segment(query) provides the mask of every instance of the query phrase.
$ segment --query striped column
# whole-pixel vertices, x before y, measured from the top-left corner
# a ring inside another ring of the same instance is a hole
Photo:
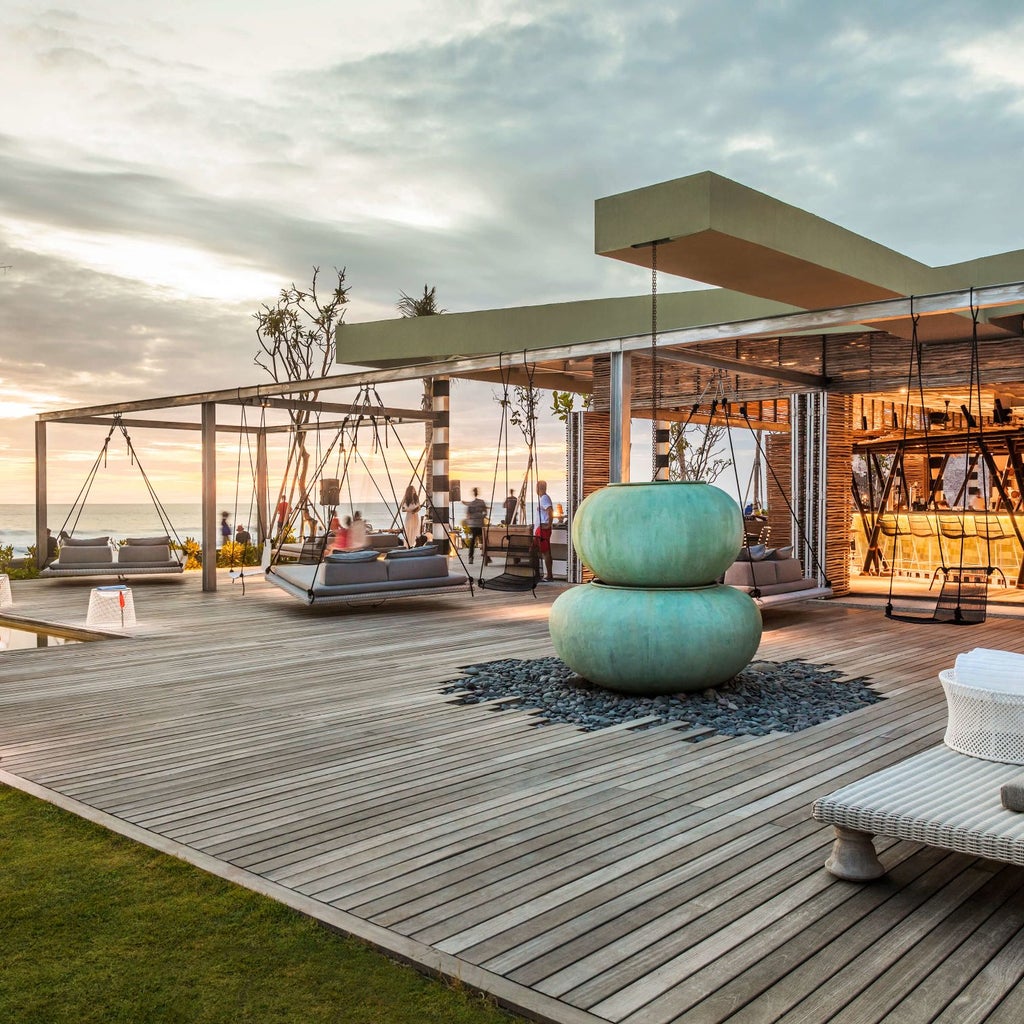
[[[446,531],[449,523],[449,469],[450,465],[449,444],[449,410],[450,380],[446,377],[434,377],[431,384],[432,402],[432,441],[431,464],[433,520],[433,540],[441,553],[449,554],[449,543]]]
[[[670,480],[669,464],[670,424],[667,420],[658,419],[654,422],[653,437],[654,472],[653,479],[657,481],[666,481]]]

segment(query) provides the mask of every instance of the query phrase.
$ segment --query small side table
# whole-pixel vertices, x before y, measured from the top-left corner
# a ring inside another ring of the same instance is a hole
[[[13,606],[14,603],[9,576],[6,574],[0,574],[0,608]]]
[[[131,589],[123,584],[92,588],[86,622],[86,626],[105,626],[117,629],[136,626],[136,619]]]

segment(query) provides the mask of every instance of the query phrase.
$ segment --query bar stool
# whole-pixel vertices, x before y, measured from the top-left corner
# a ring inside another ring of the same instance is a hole
[[[991,561],[996,565],[1002,566],[1006,542],[1014,541],[1014,548],[1017,548],[1015,535],[1007,532],[999,516],[985,514],[977,516],[974,520],[978,539],[979,556],[979,564]],[[1010,561],[1014,562],[1015,570],[1017,561],[1016,549]]]
[[[917,567],[927,570],[934,569],[935,565],[934,550],[932,546],[932,541],[938,538],[938,525],[936,517],[923,514],[916,514],[909,517],[909,525],[915,548],[914,557]]]
[[[909,534],[909,529],[901,529],[900,517],[890,514],[883,514],[879,516],[878,523],[880,534],[890,540],[891,549],[888,559],[890,567],[890,571],[894,574],[902,570],[903,566],[903,547],[899,542],[899,537]]]
[[[977,546],[977,534],[972,517],[955,512],[939,513],[938,519],[940,536],[945,539],[954,543],[955,549],[944,556],[943,561],[947,564],[959,564],[964,562],[964,556],[967,552],[969,543],[973,541]]]

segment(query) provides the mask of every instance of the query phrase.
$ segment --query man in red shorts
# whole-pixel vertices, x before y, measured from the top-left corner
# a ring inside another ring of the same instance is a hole
[[[547,581],[553,581],[552,568],[551,538],[552,530],[553,504],[547,492],[547,483],[543,480],[538,480],[536,487],[538,499],[535,534],[537,545],[544,562],[546,574],[543,578]]]

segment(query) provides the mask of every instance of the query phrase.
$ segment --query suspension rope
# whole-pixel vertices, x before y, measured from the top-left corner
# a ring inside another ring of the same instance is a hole
[[[891,473],[898,473],[901,482],[895,511],[896,521],[892,557],[890,565],[888,593],[885,614],[891,618],[893,610],[892,596],[895,576],[895,567],[900,545],[899,514],[907,497],[907,483],[905,470],[904,455],[909,431],[910,405],[915,368],[920,379],[921,368],[920,345],[918,334],[918,325],[919,317],[914,308],[914,297],[910,295],[910,314],[912,326],[912,334],[905,400],[902,415],[902,441],[897,452]],[[963,554],[963,539],[961,530],[961,565]],[[883,508],[880,514],[885,514]]]
[[[809,553],[812,563],[812,567],[821,577],[825,586],[831,587],[831,582],[812,545],[810,544],[800,518],[796,513],[771,463],[763,449],[761,440],[751,423],[745,406],[741,406],[740,410],[748,428],[751,432],[754,439],[755,445],[760,452],[764,463],[772,478],[775,482],[784,503],[797,530],[798,540],[802,548]]]
[[[652,397],[652,423],[656,425],[658,417],[659,393],[660,388],[657,346],[658,316],[658,281],[657,258],[658,242],[654,241],[651,245],[651,359],[652,374],[651,389]]]
[[[114,419],[97,455],[58,532],[58,537],[66,532],[73,537],[78,525],[94,481],[100,467],[106,467],[109,442],[120,421],[120,414],[115,414]],[[69,522],[72,528],[67,530]]]

